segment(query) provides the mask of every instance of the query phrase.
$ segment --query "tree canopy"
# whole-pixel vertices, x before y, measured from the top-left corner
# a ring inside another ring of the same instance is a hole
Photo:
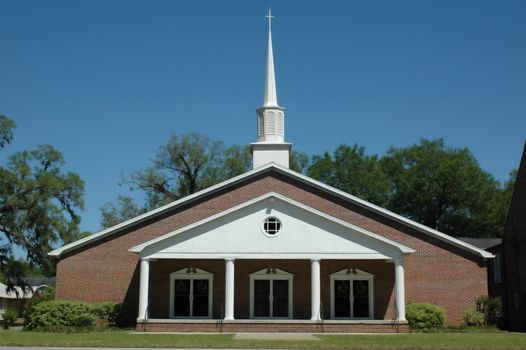
[[[381,157],[374,155],[366,155],[364,147],[341,145],[331,154],[325,152],[323,156],[314,155],[308,171],[309,176],[427,226],[456,237],[500,237],[503,233],[508,208],[510,204],[515,176],[511,174],[509,179],[503,186],[491,175],[482,169],[472,153],[466,148],[454,148],[446,146],[443,139],[430,140],[422,139],[418,144],[401,148],[391,148]]]
[[[312,156],[312,162],[307,172],[308,176],[330,185],[365,200],[381,206],[387,205],[389,199],[390,189],[387,177],[382,168],[377,155],[365,155],[365,148],[357,145],[352,146],[344,145],[340,145],[335,150],[332,156],[326,151],[323,156],[317,155]]]
[[[117,203],[107,203],[100,209],[101,215],[101,227],[106,228],[116,225],[129,219],[133,218],[142,214],[147,211],[145,207],[142,207],[135,203],[131,197],[127,196],[118,196],[116,202]]]
[[[457,148],[447,147],[442,139],[424,140],[417,144],[403,148],[391,148],[382,159],[383,167],[391,188],[388,208],[395,212],[440,231],[454,236],[477,237],[492,237],[502,235],[508,203],[502,203],[502,189],[499,182],[491,175],[482,169],[472,153],[466,148]]]
[[[165,145],[159,148],[152,163],[149,167],[132,172],[129,177],[124,178],[122,183],[130,185],[132,190],[140,189],[146,194],[147,200],[146,208],[151,209],[181,198],[217,183],[223,180],[241,174],[249,169],[251,162],[249,147],[233,146],[225,149],[222,141],[212,141],[206,135],[194,133],[180,135],[173,133]]]
[[[78,232],[79,212],[83,207],[83,182],[77,174],[63,171],[65,162],[60,152],[49,145],[43,145],[34,150],[18,152],[8,157],[6,164],[0,166],[0,270],[10,287],[14,283],[24,284],[20,279],[23,275],[23,266],[15,257],[15,249],[25,254],[27,262],[30,266],[38,266],[44,270],[53,268],[46,255],[56,245],[76,239]],[[5,116],[0,116],[0,150],[12,142],[15,123]]]
[[[514,181],[513,173],[505,184],[501,184],[491,175],[482,169],[472,153],[466,148],[447,147],[443,139],[429,140],[422,139],[419,143],[406,147],[389,149],[383,156],[367,154],[364,147],[357,145],[339,145],[332,154],[327,151],[320,155],[316,154],[311,157],[302,152],[292,151],[290,158],[290,168],[294,170],[411,219],[454,236],[481,237],[498,237],[502,235]],[[205,135],[197,134],[177,135],[173,134],[166,144],[160,147],[151,165],[144,169],[133,172],[123,183],[130,184],[132,190],[143,190],[147,199],[143,206],[135,204],[129,197],[119,197],[116,203],[108,203],[101,210],[103,227],[108,227],[165,204],[250,170],[251,166],[250,147],[236,145],[226,148],[221,141],[211,141]]]

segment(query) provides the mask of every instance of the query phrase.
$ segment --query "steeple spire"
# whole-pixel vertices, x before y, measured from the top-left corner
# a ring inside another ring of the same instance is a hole
[[[265,86],[264,107],[274,107],[278,106],[277,101],[277,97],[275,77],[274,62],[273,56],[272,35],[272,31],[271,26],[273,17],[270,8],[267,17],[268,19],[268,47],[267,66],[266,79]]]
[[[272,40],[272,14],[270,8],[267,16],[268,20],[268,51],[266,73],[264,102],[262,107],[257,109],[257,142],[251,144],[251,149],[253,156],[253,167],[256,168],[269,163],[274,163],[288,168],[291,144],[285,142],[284,138],[285,132],[284,123],[285,119],[284,108],[279,106],[277,100]]]

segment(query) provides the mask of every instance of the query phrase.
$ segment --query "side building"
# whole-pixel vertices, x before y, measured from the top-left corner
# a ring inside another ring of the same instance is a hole
[[[502,245],[505,279],[504,284],[505,290],[504,307],[505,327],[510,330],[515,331],[526,331],[526,143],[525,145],[517,176]]]

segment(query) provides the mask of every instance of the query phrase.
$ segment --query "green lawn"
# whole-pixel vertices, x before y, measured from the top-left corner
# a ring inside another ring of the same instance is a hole
[[[65,346],[98,347],[173,347],[228,348],[288,348],[323,349],[526,349],[526,334],[512,333],[431,333],[400,334],[388,335],[318,335],[320,341],[308,341],[234,340],[232,334],[213,334],[209,335],[195,334],[178,335],[174,334],[144,334],[121,330],[117,331],[105,331],[85,333],[55,333],[0,330],[0,345],[9,346]]]

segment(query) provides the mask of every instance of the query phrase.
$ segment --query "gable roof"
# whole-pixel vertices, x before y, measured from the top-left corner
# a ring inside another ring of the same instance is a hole
[[[111,227],[89,236],[63,246],[52,251],[48,255],[58,257],[62,254],[117,233],[131,226],[152,218],[173,209],[189,203],[205,196],[260,175],[270,171],[275,171],[326,192],[399,223],[432,237],[468,252],[479,256],[483,258],[493,258],[493,254],[438,231],[399,215],[328,185],[274,163],[270,163],[242,174],[168,204]]]
[[[27,288],[23,288],[19,286],[14,286],[9,292],[6,284],[0,283],[0,298],[5,299],[28,299],[32,298],[37,291],[43,288],[49,287],[45,285],[38,285],[28,286]]]
[[[460,240],[467,243],[484,250],[494,247],[501,244],[503,239],[499,238],[481,238],[463,237],[459,237]]]
[[[194,223],[148,241],[131,248],[129,251],[137,253],[144,252],[147,248],[163,242],[167,241],[171,238],[205,225],[206,224],[240,211],[245,208],[269,199],[275,203],[275,199],[281,201],[303,211],[324,219],[332,223],[358,233],[369,240],[378,242],[385,246],[395,249],[403,254],[408,254],[416,252],[413,249],[394,241],[339,219],[298,202],[280,194],[271,192],[265,194],[233,207]]]

